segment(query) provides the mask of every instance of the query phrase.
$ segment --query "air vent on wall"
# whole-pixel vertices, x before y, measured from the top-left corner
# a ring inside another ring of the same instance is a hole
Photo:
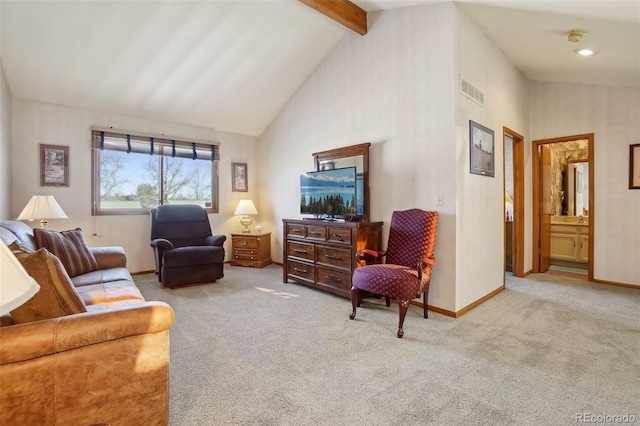
[[[480,105],[484,107],[484,93],[478,89],[460,75],[460,92],[466,96]]]

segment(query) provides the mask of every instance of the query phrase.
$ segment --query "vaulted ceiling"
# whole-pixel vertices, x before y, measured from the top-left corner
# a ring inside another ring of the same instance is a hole
[[[313,70],[345,35],[361,37],[297,0],[197,1],[20,1],[1,0],[0,5],[1,47],[0,54],[10,88],[14,97],[132,116],[215,128],[219,130],[259,136]],[[474,1],[455,1],[531,80],[555,81],[640,87],[640,1],[587,1]],[[431,0],[354,0],[358,6],[369,12],[439,2]],[[567,31],[580,27],[587,31],[582,41],[575,44],[567,42]],[[587,59],[573,53],[578,46],[594,48],[596,54]]]

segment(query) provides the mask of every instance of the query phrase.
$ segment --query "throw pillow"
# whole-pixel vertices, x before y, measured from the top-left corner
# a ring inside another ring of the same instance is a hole
[[[30,276],[34,278],[41,288],[35,296],[19,307],[10,312],[16,323],[22,323],[43,320],[78,313],[86,312],[86,307],[72,283],[61,262],[57,257],[43,248],[21,258],[20,262]]]
[[[37,248],[45,248],[60,259],[70,277],[74,277],[89,272],[94,271],[98,269],[98,265],[96,260],[86,243],[80,228],[61,232],[37,228],[33,230]]]
[[[27,256],[32,253],[33,253],[33,251],[17,242],[17,241],[12,242],[8,247],[17,259],[19,260]]]

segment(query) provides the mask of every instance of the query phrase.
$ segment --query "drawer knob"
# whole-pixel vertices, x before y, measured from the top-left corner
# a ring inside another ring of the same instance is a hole
[[[325,280],[326,279],[330,281],[339,282],[343,281],[339,278],[329,276],[325,276]]]
[[[294,267],[293,269],[298,272],[303,273],[307,273],[308,271],[309,270],[296,268]]]
[[[308,254],[308,251],[300,249],[294,249],[294,252],[297,253]]]
[[[344,241],[342,237],[336,233],[334,233],[331,235],[337,239],[337,240],[342,242],[343,241]]]
[[[247,241],[243,241],[242,243],[245,247],[247,245]]]

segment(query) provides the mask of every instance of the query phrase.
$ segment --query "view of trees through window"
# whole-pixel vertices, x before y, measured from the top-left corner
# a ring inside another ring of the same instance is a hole
[[[208,160],[199,160],[143,153],[109,150],[98,151],[99,161],[99,188],[98,211],[108,212],[154,208],[160,204],[175,203],[184,203],[197,204],[207,208],[212,208],[213,190],[212,186],[215,162]]]

